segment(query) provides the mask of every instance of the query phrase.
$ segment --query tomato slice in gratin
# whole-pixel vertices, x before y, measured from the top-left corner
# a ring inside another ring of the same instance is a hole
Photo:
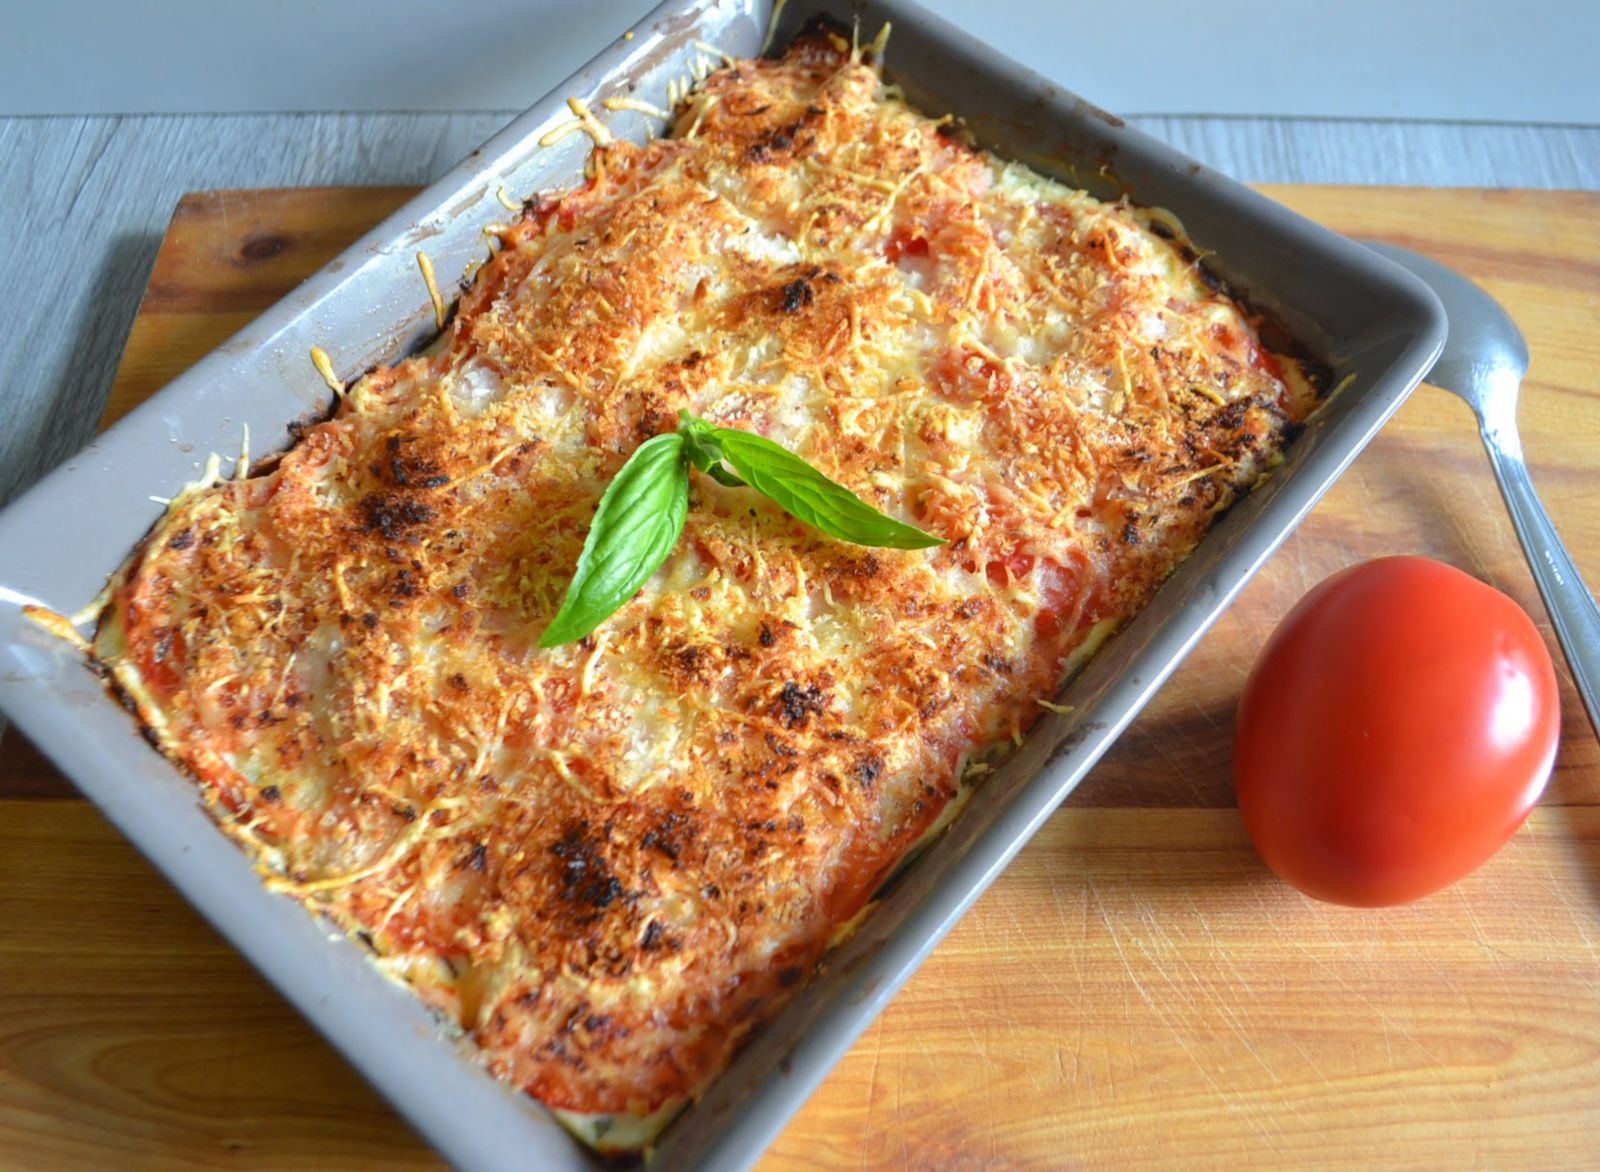
[[[1300,363],[1265,349],[1246,311],[1206,280],[1170,219],[1090,197],[985,153],[906,105],[848,45],[814,35],[778,59],[738,62],[711,74],[678,105],[672,134],[641,147],[599,136],[584,187],[527,205],[427,353],[369,373],[265,470],[186,488],[113,583],[93,648],[164,752],[188,771],[220,825],[252,854],[267,883],[362,940],[378,963],[469,1039],[489,1070],[535,1097],[605,1151],[641,1147],[812,974],[824,952],[997,754],[1020,740],[1077,658],[1146,602],[1221,510],[1253,486],[1318,396]],[[883,511],[949,540],[933,551],[864,550],[804,527],[755,494],[695,476],[683,540],[648,586],[582,643],[541,651],[602,489],[638,444],[675,426],[679,410],[774,438]]]

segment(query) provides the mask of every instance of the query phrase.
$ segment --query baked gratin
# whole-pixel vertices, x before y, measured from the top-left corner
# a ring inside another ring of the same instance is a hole
[[[601,1150],[638,1149],[717,1075],[746,1037],[803,985],[893,872],[1040,717],[1077,661],[1147,601],[1223,509],[1257,482],[1319,395],[1300,362],[1265,348],[1250,314],[1205,274],[1170,216],[1092,198],[971,147],[955,125],[913,111],[845,39],[814,34],[779,58],[729,63],[680,96],[669,135],[641,146],[615,140],[579,105],[595,144],[584,186],[525,205],[426,353],[368,373],[273,461],[185,488],[112,584],[92,648],[161,750],[188,772],[220,826],[252,855],[267,884],[337,924],[465,1038],[487,1069],[540,1101]],[[683,540],[643,590],[581,643],[540,650],[606,482],[644,440],[675,427],[679,410],[776,439],[886,513],[948,539],[934,550],[865,550],[810,530],[755,494],[695,476]]]

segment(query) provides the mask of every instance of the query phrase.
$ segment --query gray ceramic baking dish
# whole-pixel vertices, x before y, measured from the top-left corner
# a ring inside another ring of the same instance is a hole
[[[580,96],[621,135],[643,136],[648,118],[635,112],[602,113],[602,98],[627,94],[665,106],[668,83],[715,64],[697,42],[742,57],[785,42],[816,14],[859,21],[865,39],[892,20],[886,71],[926,113],[957,113],[985,146],[1103,196],[1123,195],[1176,212],[1216,273],[1287,328],[1348,387],[1292,445],[1280,474],[1224,517],[1143,614],[1104,648],[1070,689],[1071,714],[1049,719],[985,786],[945,836],[903,873],[864,928],[666,1136],[658,1155],[662,1167],[740,1168],[753,1161],[923,958],[1084,775],[1239,590],[1420,380],[1444,343],[1445,318],[1433,295],[1404,271],[1129,129],[1114,117],[1006,60],[904,0],[789,0],[772,30],[767,0],[670,0],[559,88],[256,321],[0,514],[0,706],[231,941],[459,1168],[579,1169],[597,1166],[538,1106],[479,1071],[406,991],[385,981],[355,945],[260,885],[248,861],[202,813],[191,784],[143,741],[130,718],[72,651],[21,617],[30,600],[69,614],[87,603],[162,510],[153,500],[192,478],[208,452],[237,453],[246,423],[259,449],[308,412],[326,410],[329,394],[306,357],[313,343],[325,348],[345,378],[412,349],[432,333],[432,314],[414,257],[423,248],[450,285],[484,257],[483,226],[506,215],[496,196],[570,187],[580,172],[587,139],[574,134],[543,150],[537,140],[568,115],[564,98]]]

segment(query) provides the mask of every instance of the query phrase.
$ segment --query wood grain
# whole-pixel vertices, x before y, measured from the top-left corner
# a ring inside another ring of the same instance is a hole
[[[259,315],[416,192],[412,186],[350,188],[299,188],[274,190],[269,200],[250,190],[209,191],[186,195],[175,209],[102,415],[101,427],[108,426]]]
[[[0,1027],[0,1168],[221,1166],[258,1168],[437,1165],[429,1152],[368,1088],[104,820],[82,802],[9,801],[0,807]]]
[[[1455,888],[1408,908],[1359,913],[1312,904],[1275,881],[1253,856],[1232,805],[1227,765],[1232,705],[1255,650],[1295,598],[1330,571],[1378,553],[1425,551],[1510,591],[1549,631],[1463,404],[1422,388],[1243,595],[1091,776],[892,1003],[771,1148],[765,1168],[1142,1166],[1195,1161],[1261,1166],[1592,1164],[1600,1147],[1600,755],[1563,673],[1564,742],[1544,805],[1501,855]],[[0,953],[0,1167],[436,1167],[429,1151],[98,815],[67,786],[11,735],[0,748]],[[1410,243],[1481,279],[1524,325],[1534,356],[1521,417],[1534,478],[1591,582],[1600,570],[1600,194],[1283,187],[1270,193],[1336,228]],[[173,221],[119,372],[108,419],[142,399],[405,197],[400,189],[212,193],[186,199]]]

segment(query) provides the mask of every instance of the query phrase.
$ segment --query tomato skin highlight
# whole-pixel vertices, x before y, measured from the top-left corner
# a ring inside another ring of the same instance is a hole
[[[1385,906],[1414,900],[1450,884],[1481,865],[1511,837],[1538,800],[1554,763],[1559,731],[1558,689],[1549,652],[1533,623],[1512,599],[1461,571],[1424,557],[1389,557],[1363,563],[1329,577],[1303,597],[1273,633],[1247,681],[1237,714],[1234,759],[1235,790],[1248,833],[1262,858],[1279,875],[1315,899],[1357,906]]]

